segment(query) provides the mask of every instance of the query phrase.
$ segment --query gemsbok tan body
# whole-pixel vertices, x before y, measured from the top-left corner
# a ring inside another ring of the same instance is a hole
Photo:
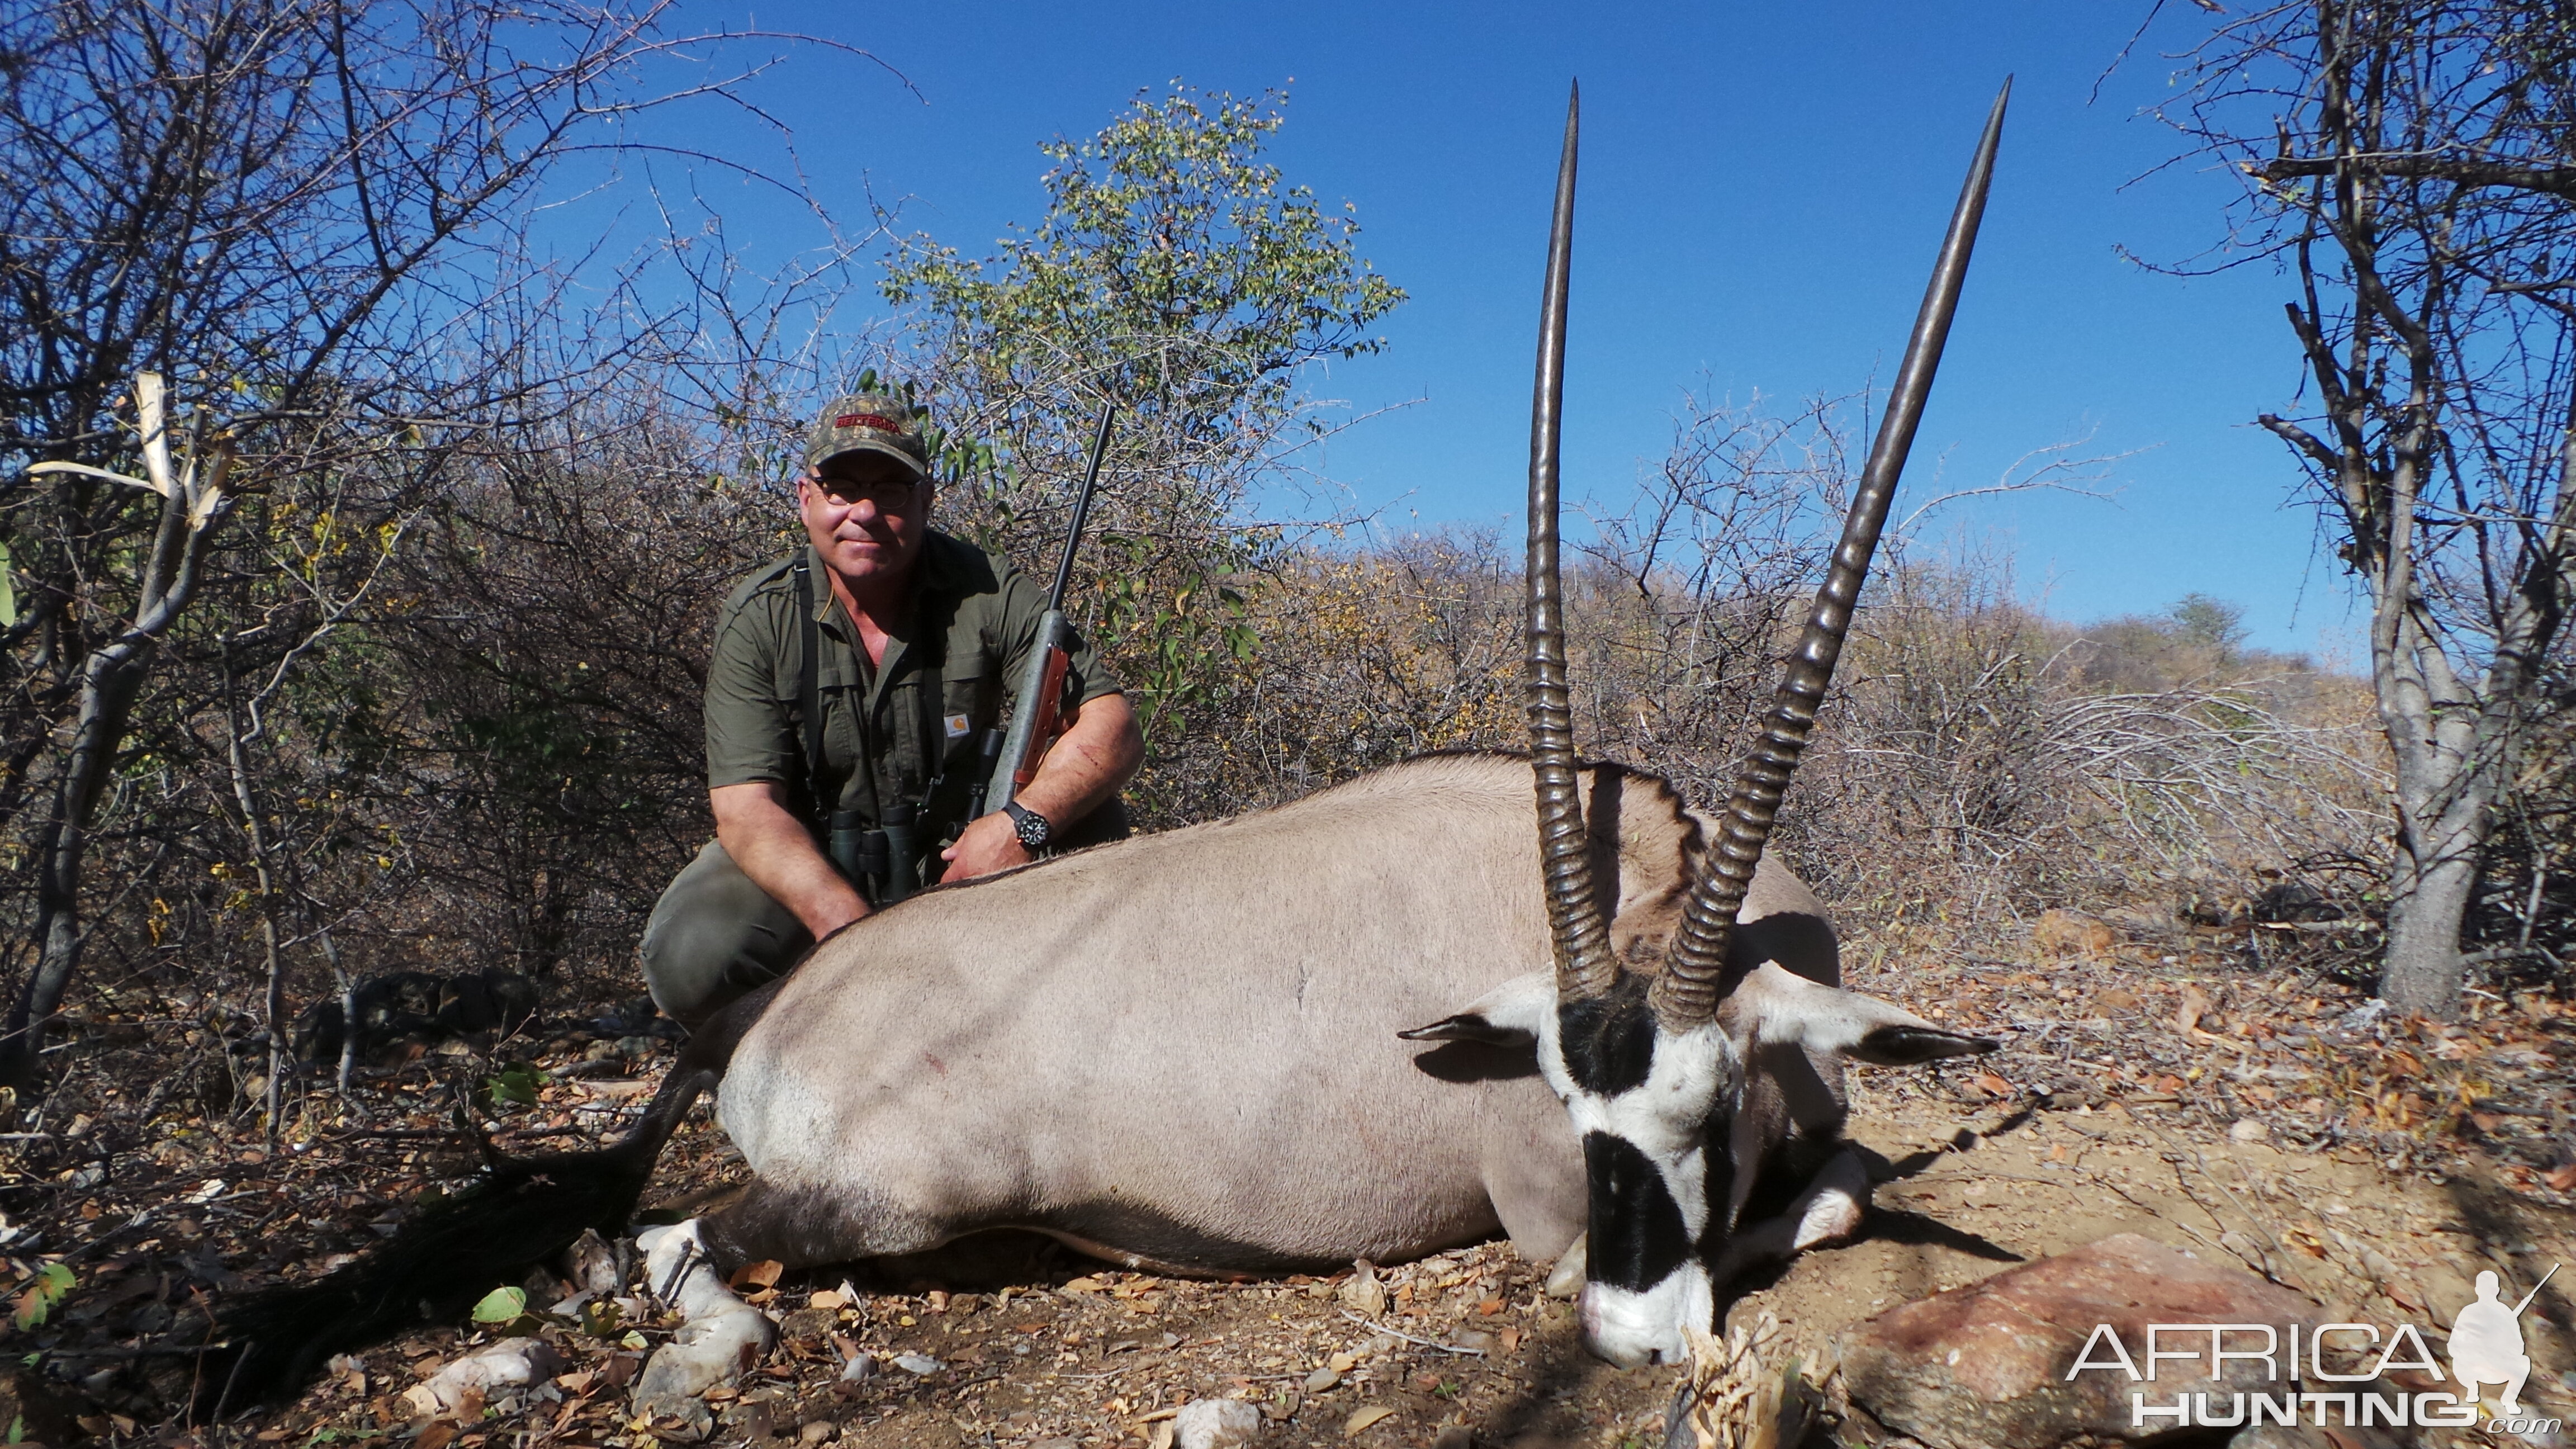
[[[824,1261],[924,1250],[984,1226],[1036,1228],[1133,1265],[1272,1272],[1404,1259],[1504,1232],[1529,1256],[1554,1259],[1583,1231],[1586,1191],[1580,1150],[1528,1047],[1400,1040],[1397,1033],[1448,1017],[1511,982],[1551,971],[1526,758],[1451,754],[1406,763],[1271,811],[1101,847],[1051,864],[922,896],[824,945],[782,988],[735,1050],[721,1087],[720,1120],[757,1175],[751,1198],[704,1227],[718,1259]],[[1600,766],[1585,773],[1604,878],[1617,880],[1612,937],[1631,951],[1659,957],[1675,923],[1703,831],[1662,781]],[[1834,939],[1816,902],[1785,869],[1763,872],[1740,944],[1827,986],[1837,980]],[[1839,1127],[1839,1073],[1803,1084],[1808,1127],[1828,1135]]]

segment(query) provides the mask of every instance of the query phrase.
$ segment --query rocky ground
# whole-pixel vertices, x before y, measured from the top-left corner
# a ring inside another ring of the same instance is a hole
[[[325,1091],[272,1147],[247,1115],[190,1111],[131,1029],[189,1015],[143,995],[94,1012],[72,1039],[81,1067],[2,1152],[0,1251],[15,1279],[6,1416],[18,1441],[352,1443],[462,1449],[687,1441],[1164,1448],[1183,1404],[1226,1397],[1257,1406],[1263,1445],[1660,1445],[1681,1368],[1614,1373],[1585,1357],[1545,1272],[1498,1243],[1320,1280],[1210,1284],[1111,1271],[1032,1243],[994,1244],[979,1264],[751,1276],[740,1285],[781,1320],[781,1346],[743,1382],[685,1413],[640,1418],[627,1390],[646,1353],[673,1326],[602,1263],[601,1294],[573,1312],[431,1326],[342,1362],[297,1403],[207,1429],[182,1426],[207,1304],[242,1287],[323,1272],[386,1234],[412,1200],[463,1180],[475,1159],[454,1126],[461,1102],[509,1151],[609,1135],[633,1112],[671,1050],[667,1039],[558,1012],[518,1039],[429,1047],[360,1081],[366,1121],[343,1126]],[[1760,1352],[1773,1372],[1794,1361],[1829,1405],[1824,1434],[1865,1443],[1866,1421],[1832,1422],[1836,1332],[1869,1314],[2122,1231],[2237,1263],[2352,1319],[2443,1326],[2489,1266],[2517,1297],[2555,1263],[2576,1263],[2575,1009],[2537,993],[2480,999],[2456,1027],[2396,1021],[2335,980],[2332,930],[2210,929],[2054,916],[2012,958],[1969,955],[1930,932],[1880,932],[1850,946],[1852,983],[2008,1041],[2004,1052],[1938,1073],[1856,1072],[1852,1130],[1882,1177],[1865,1237],[1739,1286],[1730,1325],[1778,1324]],[[701,1109],[663,1164],[654,1205],[684,1212],[739,1182],[741,1167]],[[2570,1284],[2562,1273],[2526,1317],[2538,1372],[2526,1396],[2545,1414],[2576,1410]],[[498,1385],[430,1410],[420,1389],[441,1368],[510,1333],[548,1345],[537,1383]],[[572,1297],[577,1285],[545,1273],[520,1286],[533,1311]]]

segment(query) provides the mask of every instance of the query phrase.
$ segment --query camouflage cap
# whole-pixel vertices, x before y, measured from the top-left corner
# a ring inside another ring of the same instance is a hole
[[[808,438],[804,457],[808,470],[817,470],[830,458],[853,451],[875,452],[906,464],[919,478],[929,476],[928,455],[919,412],[903,400],[880,394],[857,394],[836,399],[824,409]]]

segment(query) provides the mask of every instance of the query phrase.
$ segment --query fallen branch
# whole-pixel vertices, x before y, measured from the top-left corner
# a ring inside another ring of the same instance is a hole
[[[1482,1349],[1446,1344],[1408,1334],[1387,1325],[1370,1320],[1347,1309],[1340,1309],[1341,1316],[1354,1323],[1414,1344],[1461,1356],[1486,1356]]]

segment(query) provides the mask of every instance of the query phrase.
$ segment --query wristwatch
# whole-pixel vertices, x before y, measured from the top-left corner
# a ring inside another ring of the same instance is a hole
[[[1027,850],[1035,851],[1046,846],[1051,838],[1051,825],[1045,816],[1029,809],[1014,800],[1005,804],[1004,809],[1013,822],[1018,839]]]

